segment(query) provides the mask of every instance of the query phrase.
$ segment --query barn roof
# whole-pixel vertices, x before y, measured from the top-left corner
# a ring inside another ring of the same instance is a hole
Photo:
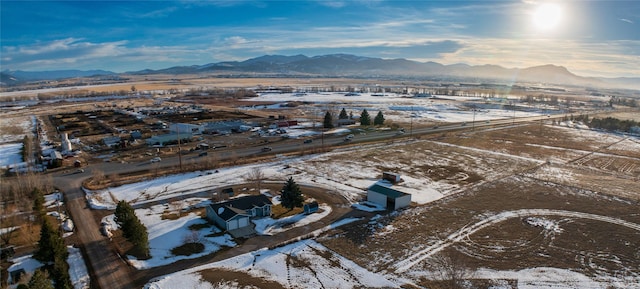
[[[387,196],[392,198],[396,198],[404,196],[409,195],[409,194],[387,187],[377,184],[375,184],[368,188],[368,190],[383,194]]]

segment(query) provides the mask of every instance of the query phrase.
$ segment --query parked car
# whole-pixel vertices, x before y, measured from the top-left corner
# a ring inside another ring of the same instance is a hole
[[[272,148],[270,147],[264,147],[260,150],[263,152],[268,152],[272,150]]]
[[[161,160],[161,158],[160,157],[157,157],[153,158],[149,161],[152,163],[160,162]]]
[[[312,143],[313,140],[311,139],[307,139],[303,141],[305,142],[303,143],[307,144]]]
[[[84,169],[78,169],[74,172],[77,174],[80,173],[84,173],[85,172]]]

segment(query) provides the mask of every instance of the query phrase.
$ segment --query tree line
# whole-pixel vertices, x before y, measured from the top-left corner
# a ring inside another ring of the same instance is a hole
[[[360,125],[365,126],[375,125],[376,126],[380,126],[384,124],[385,120],[383,113],[379,110],[373,121],[373,123],[369,112],[364,108],[359,118]],[[331,112],[327,111],[324,116],[323,127],[326,128],[334,128],[334,118]],[[353,113],[348,114],[343,107],[338,117],[338,120],[354,119]]]
[[[601,118],[591,118],[587,115],[580,115],[576,117],[571,116],[571,120],[580,121],[591,128],[600,129],[608,131],[616,131],[630,133],[633,127],[640,127],[640,123],[633,120],[622,120],[615,118],[611,117]]]

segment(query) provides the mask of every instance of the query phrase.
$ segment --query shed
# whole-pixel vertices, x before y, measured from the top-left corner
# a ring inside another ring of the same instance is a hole
[[[401,181],[401,177],[400,174],[395,173],[391,172],[383,172],[383,179],[388,181],[392,183],[397,183]]]
[[[394,210],[405,207],[409,206],[411,199],[411,195],[394,189],[389,187],[385,187],[377,183],[368,188],[367,193],[367,201],[384,206],[385,208]]]
[[[304,204],[303,208],[304,212],[304,214],[311,214],[316,212],[319,210],[319,206],[318,202],[315,201],[307,204]]]

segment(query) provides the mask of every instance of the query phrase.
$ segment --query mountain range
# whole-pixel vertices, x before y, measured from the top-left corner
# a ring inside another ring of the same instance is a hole
[[[640,77],[628,78],[616,78],[584,77],[573,74],[566,67],[551,65],[544,65],[520,69],[516,68],[506,68],[495,65],[481,65],[473,66],[465,64],[444,65],[436,62],[420,62],[403,59],[386,59],[366,57],[347,54],[332,54],[309,57],[304,55],[285,56],[281,55],[266,55],[242,61],[228,61],[199,65],[170,67],[165,69],[133,71],[124,73],[137,75],[156,74],[241,74],[245,75],[258,74],[266,74],[285,77],[322,77],[360,77],[364,78],[383,77],[425,78],[437,80],[457,80],[476,81],[499,80],[511,82],[528,82],[550,84],[585,86],[599,86],[640,89]],[[3,84],[10,84],[15,82],[76,77],[84,77],[102,75],[112,75],[117,73],[99,70],[86,71],[72,70],[55,71],[30,72],[22,71],[3,71],[0,77]]]

